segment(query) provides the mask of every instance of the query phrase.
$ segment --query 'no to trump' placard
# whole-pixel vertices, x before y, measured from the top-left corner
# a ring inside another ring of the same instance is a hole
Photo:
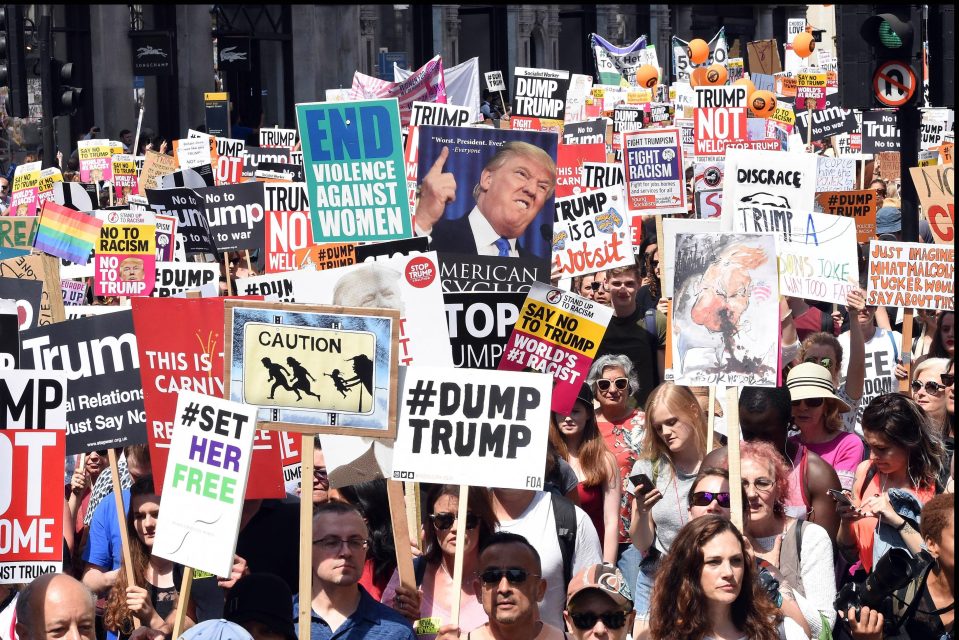
[[[866,300],[867,305],[876,306],[880,305],[941,311],[954,310],[954,285],[955,247],[917,243],[875,241],[870,244],[868,285]]]
[[[60,430],[29,431],[25,430],[0,430],[0,584],[26,583],[43,574],[60,572],[62,568],[63,495],[62,491],[65,432]]]
[[[160,557],[224,577],[229,576],[232,565],[252,453],[257,407],[235,403],[185,390],[179,395],[167,469],[163,485],[164,506],[163,515],[158,521],[153,552]]]
[[[406,369],[397,436],[393,457],[393,478],[423,482],[463,484],[504,488],[541,490],[543,486],[552,378],[546,374],[411,366]]]

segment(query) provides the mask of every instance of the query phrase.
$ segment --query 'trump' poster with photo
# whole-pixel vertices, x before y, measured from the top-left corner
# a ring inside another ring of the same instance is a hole
[[[413,366],[406,368],[400,398],[401,409],[393,455],[393,479],[423,482],[461,484],[505,488],[542,490],[547,441],[552,380],[547,374]]]
[[[138,296],[149,295],[155,284],[156,242],[156,228],[152,213],[130,213],[125,218],[121,217],[119,223],[103,224],[95,246],[94,265],[94,294],[100,296]],[[109,212],[111,216],[117,212]]]
[[[654,214],[686,213],[686,185],[679,129],[656,129],[624,133],[624,172],[626,188],[627,210],[631,213]]]
[[[164,508],[156,527],[156,534],[152,552],[160,557],[222,577],[228,577],[231,572],[252,454],[257,408],[185,390],[178,397],[170,446],[169,471],[165,476],[162,489]]]
[[[296,105],[298,125],[302,142],[304,163],[314,242],[350,242],[398,239],[412,237],[412,222],[405,178],[405,167],[397,101],[390,99],[340,103],[311,103]]]

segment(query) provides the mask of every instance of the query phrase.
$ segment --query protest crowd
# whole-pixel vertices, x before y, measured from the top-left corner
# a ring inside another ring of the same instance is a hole
[[[201,127],[160,136],[121,124],[94,126],[53,162],[27,158],[0,183],[0,640],[139,640],[452,639],[939,640],[954,637],[954,351],[953,110],[923,107],[919,162],[908,167],[893,109],[853,109],[837,102],[837,62],[801,28],[786,45],[771,40],[771,57],[730,58],[722,31],[657,51],[642,38],[622,48],[592,34],[596,76],[517,66],[509,89],[500,70],[487,72],[483,100],[461,105],[444,89],[441,57],[393,83],[356,73],[353,86],[296,106],[297,128]],[[903,200],[908,185],[918,193],[919,210]],[[658,64],[673,55],[671,78]]]

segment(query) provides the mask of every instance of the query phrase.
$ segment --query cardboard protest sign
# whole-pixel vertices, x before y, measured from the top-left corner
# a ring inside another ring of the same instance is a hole
[[[39,370],[19,369],[5,372],[0,381],[0,430],[11,429],[54,429],[65,430],[67,421],[67,380],[64,372]]]
[[[204,198],[191,189],[178,188],[176,189],[153,189],[146,191],[150,208],[157,214],[164,214],[175,215],[177,219],[177,233],[183,238],[185,252],[190,253],[211,253],[215,251],[210,235],[209,225],[206,214]]]
[[[856,161],[848,158],[833,158],[825,156],[818,156],[817,165],[817,173],[816,192],[841,191],[849,191],[855,188],[857,179],[856,168]]]
[[[104,139],[78,140],[79,171],[81,182],[93,183],[112,180],[112,148],[109,140]]]
[[[723,205],[736,208],[744,204],[810,211],[814,209],[816,174],[818,163],[816,155],[762,151],[747,149],[730,149],[726,155],[723,189]],[[731,230],[724,221],[724,230]]]
[[[866,296],[866,304],[873,306],[888,306],[945,311],[954,310],[955,246],[902,242],[872,241],[869,247],[869,265]]]
[[[536,282],[531,288],[498,367],[502,371],[535,371],[553,374],[553,390],[550,409],[557,412],[567,412],[574,403],[612,316],[612,309],[574,294]]]
[[[164,509],[157,523],[152,553],[169,560],[223,577],[229,577],[232,567],[252,452],[257,408],[187,391],[180,394],[177,404],[173,434],[170,445],[170,471],[163,480]]]
[[[506,88],[502,72],[500,71],[492,71],[484,73],[484,77],[487,89],[489,92],[498,91],[505,91]]]
[[[36,229],[37,217],[19,216],[0,216],[0,260],[26,255],[32,250],[34,233]]]
[[[109,218],[114,218],[113,213],[125,213],[118,223],[110,223],[102,225],[95,249],[94,264],[94,294],[100,296],[134,296],[149,295],[155,285],[156,231],[152,213],[132,212],[110,212]]]
[[[910,168],[910,173],[934,238],[937,244],[951,244],[955,243],[954,220],[954,164],[925,167],[918,167]]]
[[[290,163],[291,152],[285,148],[266,148],[246,146],[242,151],[243,167],[241,174],[241,181],[253,181],[256,172],[261,165],[268,163],[280,163],[285,164]]]
[[[140,173],[139,193],[146,193],[148,189],[155,189],[159,186],[157,181],[159,177],[169,174],[175,171],[179,168],[173,157],[150,150],[147,150],[143,167]]]
[[[258,420],[268,425],[289,426],[316,433],[340,433],[389,438],[395,437],[396,415],[395,391],[400,314],[397,310],[298,305],[227,300],[225,304],[226,334],[225,357],[228,363],[225,396],[232,400],[259,406]]]
[[[862,153],[875,154],[887,151],[901,151],[900,134],[895,110],[872,110],[863,112],[862,119]]]
[[[808,129],[812,126],[811,141],[822,141],[826,138],[856,131],[858,127],[853,111],[841,107],[836,96],[830,96],[825,99],[822,107],[817,110],[810,111],[802,107],[801,103],[797,103],[794,119],[796,131],[805,142],[809,134]],[[780,103],[785,105],[789,103]]]
[[[672,35],[673,65],[673,76],[675,81],[683,83],[689,83],[692,69],[688,53],[688,42]],[[709,55],[705,64],[710,65],[716,63],[726,66],[728,57],[728,50],[724,26],[708,41],[709,49]]]
[[[40,318],[41,303],[43,290],[43,283],[38,281],[5,277],[0,277],[0,299],[12,300],[15,304],[15,310],[17,317],[17,327],[20,332],[37,326]]]
[[[782,64],[776,39],[766,39],[747,43],[747,53],[749,73],[752,77],[758,74],[771,75],[782,71]]]
[[[34,247],[51,255],[62,258],[81,265],[87,264],[92,249],[99,236],[103,221],[92,215],[76,211],[49,201],[44,206],[40,216],[34,240]]]
[[[718,216],[714,219],[688,219],[676,217],[664,217],[662,221],[664,251],[660,255],[675,256],[676,236],[680,233],[707,233],[720,231],[720,221]],[[675,260],[660,260],[661,278],[664,298],[673,298],[674,294],[673,289],[675,269]]]
[[[777,386],[779,375],[779,332],[767,330],[779,324],[779,297],[775,237],[766,234],[726,233],[679,233],[676,237],[673,310],[672,319],[672,365],[676,384],[693,386],[720,384],[731,386]]]
[[[31,431],[0,431],[0,494],[6,498],[0,504],[0,541],[3,551],[0,561],[0,584],[18,584],[27,583],[44,574],[61,572],[63,568],[63,548],[62,539],[64,506],[63,491],[64,432],[57,430]]]
[[[614,45],[595,33],[590,33],[590,47],[592,51],[596,68],[596,76],[601,84],[618,84],[624,81],[629,84],[636,85],[636,70],[642,65],[647,63],[649,56],[644,54],[647,47],[647,39],[645,35],[641,36],[630,44],[622,47]],[[653,60],[652,64],[656,67],[655,53],[652,53]]]
[[[515,80],[510,124],[512,129],[523,130],[542,130],[544,125],[561,126],[547,121],[563,121],[565,117],[565,100],[569,82],[569,72],[546,69],[518,67],[513,71]]]
[[[877,196],[875,190],[867,189],[866,190],[822,192],[817,194],[816,201],[823,211],[828,214],[852,218],[855,222],[857,242],[861,243],[868,242],[876,235],[876,212]]]
[[[451,366],[451,354],[448,345],[447,331],[442,314],[443,302],[436,253],[431,252],[362,263],[337,269],[297,273],[298,277],[293,280],[293,297],[296,302],[351,307],[395,309],[399,311],[399,348],[398,361],[400,365],[421,364],[440,366]]]
[[[400,422],[393,454],[393,479],[521,489],[543,489],[552,379],[547,375],[539,373],[492,371],[430,367],[407,367],[402,385]]]
[[[357,71],[354,75],[350,95],[351,100],[367,100],[379,98],[397,100],[399,119],[403,126],[409,126],[412,102],[422,102],[447,103],[446,88],[442,60],[440,55],[436,55],[406,79],[399,82],[391,82],[363,74]],[[303,125],[298,125],[302,140],[305,136]]]
[[[486,292],[527,292],[534,281],[549,283],[550,265],[547,261],[510,258],[495,256],[468,256],[460,254],[438,253],[443,293]]]
[[[276,147],[290,149],[295,145],[296,139],[296,129],[266,128],[261,128],[259,131],[259,146],[262,148],[271,148]]]
[[[776,238],[780,293],[783,295],[844,305],[848,293],[859,281],[858,256],[855,224],[852,218],[819,213],[751,206],[740,206],[734,214],[733,227],[735,231],[751,233],[772,232]]]
[[[454,366],[460,368],[497,369],[512,330],[526,297],[525,293],[467,293],[463,294],[445,294],[444,299]]]
[[[138,337],[137,346],[141,366],[140,370],[148,428],[147,435],[151,450],[151,467],[157,483],[165,476],[171,440],[174,435],[177,399],[184,392],[201,393],[219,398],[223,396],[223,298],[196,300],[162,300],[139,298],[133,301],[133,319]],[[245,497],[251,499],[285,497],[281,479],[280,450],[277,432],[257,430],[254,438],[250,478]],[[178,323],[167,322],[170,317],[177,317]]]
[[[255,182],[196,189],[196,194],[204,199],[206,217],[214,247],[219,252],[260,249],[264,246],[264,184]]]
[[[413,102],[411,110],[410,126],[428,125],[447,126],[465,126],[471,122],[470,108],[447,104],[441,104],[418,102]]]
[[[67,453],[72,455],[112,447],[119,447],[146,442],[146,420],[142,402],[143,394],[139,373],[139,363],[131,311],[127,309],[98,316],[66,321],[29,330],[21,334],[22,363],[25,368],[65,371],[68,379],[67,420],[68,424]]]
[[[58,260],[52,256],[37,254],[33,254],[0,261],[0,278],[13,278],[30,281],[38,281],[42,283],[41,298],[36,323],[40,326],[46,326],[63,320],[65,316],[59,283],[60,279]]]
[[[658,128],[625,134],[624,145],[624,173],[626,189],[627,211],[631,213],[660,214],[685,213],[687,209],[685,177],[679,130]]]
[[[309,207],[306,197],[306,188],[304,183],[296,183],[284,184],[274,183],[263,185],[265,199],[264,204],[266,212],[265,231],[265,272],[270,273],[293,270],[300,266],[295,257],[296,252],[314,245],[310,221]]]
[[[9,369],[17,369],[20,365],[20,347],[18,310],[16,301],[0,297],[0,370]]]
[[[694,153],[698,157],[720,158],[725,155],[727,145],[731,142],[741,143],[747,141],[747,89],[741,85],[721,86],[696,87],[697,106],[693,111],[695,131]]]
[[[582,173],[585,163],[604,163],[606,159],[606,149],[605,144],[593,143],[595,144],[563,144],[558,146],[556,186],[555,197],[560,198],[568,197],[582,192],[583,180]]]
[[[584,162],[582,168],[580,186],[586,189],[600,189],[617,186],[622,186],[625,182],[622,165],[618,163],[612,163],[600,162],[596,163]]]
[[[9,211],[8,216],[36,216],[38,211],[38,202],[39,184],[42,162],[33,162],[19,165],[15,169],[11,191]]]
[[[351,242],[396,239],[412,236],[412,221],[405,181],[405,168],[396,100],[371,100],[362,102],[298,104],[296,108],[304,155],[313,237],[314,242],[347,241]]]
[[[553,231],[553,267],[561,272],[561,277],[569,277],[632,264],[634,260],[631,249],[631,227],[622,187],[611,187],[606,189],[590,191],[556,200],[556,215]]]
[[[549,258],[554,210],[553,188],[555,183],[557,148],[557,135],[545,132],[500,130],[482,127],[472,128],[421,126],[419,130],[418,179],[421,185],[431,171],[450,173],[455,177],[456,198],[446,205],[442,218],[433,225],[431,232],[431,249],[441,252],[496,255],[504,249],[495,243],[506,238],[509,256]],[[491,231],[489,219],[504,220],[506,237]],[[506,179],[522,169],[529,184],[515,185]],[[441,168],[436,164],[445,146],[450,152]],[[532,199],[525,193],[532,189],[535,195]],[[473,230],[474,223],[482,229],[478,232]]]
[[[220,267],[219,263],[199,263],[157,262],[155,266],[156,276],[156,281],[152,297],[172,297],[182,295],[188,290],[205,290],[214,296],[218,294],[218,286]]]
[[[563,129],[562,140],[562,145],[606,143],[606,124],[604,120],[600,119],[584,122],[577,122],[565,124]]]
[[[294,255],[294,261],[297,269],[309,265],[318,270],[329,269],[352,265],[356,263],[355,249],[357,245],[346,243],[330,243],[319,245],[315,245],[295,250]]]

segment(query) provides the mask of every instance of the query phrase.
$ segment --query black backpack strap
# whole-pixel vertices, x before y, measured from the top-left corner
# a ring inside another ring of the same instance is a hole
[[[564,584],[568,585],[572,578],[573,560],[575,549],[577,528],[575,506],[567,499],[551,492],[550,497],[552,504],[556,530],[563,561]]]
[[[422,585],[427,565],[427,561],[425,556],[417,556],[413,560],[415,583],[418,588]]]
[[[860,488],[859,496],[860,502],[863,498],[867,488],[871,481],[875,476],[878,472],[878,469],[872,464],[867,471],[866,475],[864,479],[863,483]]]

